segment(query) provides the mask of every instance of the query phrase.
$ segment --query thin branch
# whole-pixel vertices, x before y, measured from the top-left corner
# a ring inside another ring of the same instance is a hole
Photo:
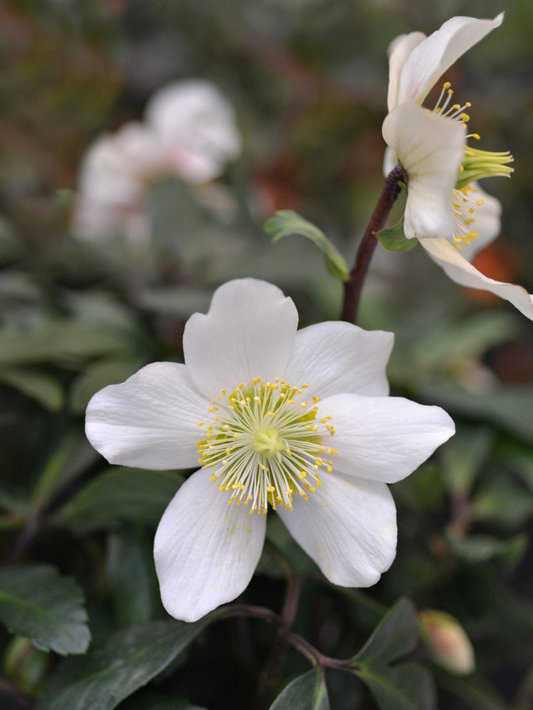
[[[358,249],[354,266],[350,273],[349,280],[344,283],[344,299],[341,320],[356,324],[359,303],[363,286],[369,266],[377,244],[376,233],[384,227],[394,203],[400,192],[400,182],[407,181],[407,175],[403,167],[399,163],[386,177],[383,189]]]

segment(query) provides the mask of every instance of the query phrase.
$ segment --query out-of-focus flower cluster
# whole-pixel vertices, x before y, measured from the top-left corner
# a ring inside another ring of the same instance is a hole
[[[201,184],[219,177],[228,163],[239,155],[241,148],[241,138],[237,127],[233,108],[213,84],[200,80],[188,80],[171,84],[157,91],[147,104],[144,121],[132,121],[125,124],[116,132],[102,135],[89,147],[82,162],[72,220],[72,232],[81,239],[94,240],[104,239],[113,234],[124,234],[133,240],[140,239],[149,232],[145,197],[150,185],[155,181],[169,175],[177,176],[192,184]]]

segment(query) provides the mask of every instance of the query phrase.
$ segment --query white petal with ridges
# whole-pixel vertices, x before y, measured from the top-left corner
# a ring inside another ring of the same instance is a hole
[[[106,387],[93,396],[87,408],[86,419],[86,434],[92,445],[111,463],[161,470],[196,466],[198,462],[197,445],[202,433],[197,423],[205,417],[209,402],[195,390],[184,365],[170,362],[157,362],[144,367],[121,384]]]
[[[295,501],[293,511],[278,509],[278,513],[291,534],[299,544],[317,564],[325,576],[332,582],[341,586],[356,587],[367,587],[376,583],[382,573],[389,568],[395,558],[397,533],[395,504],[386,484],[361,480],[348,480],[334,473],[324,475],[322,486],[305,501],[300,498]]]
[[[384,396],[388,394],[389,388],[385,370],[393,345],[394,337],[392,333],[381,331],[366,331],[349,323],[339,322],[325,322],[306,327],[297,333],[293,351],[284,378],[295,387],[307,382],[311,394],[322,397],[343,392],[351,392],[377,396]]]
[[[423,41],[419,43],[414,47],[405,61],[398,81],[397,98],[397,104],[408,101],[414,101],[421,103],[441,76],[457,59],[494,29],[502,24],[504,13],[500,13],[494,20],[458,16],[450,19]]]
[[[280,289],[264,281],[248,278],[228,282],[215,291],[208,314],[194,314],[186,324],[183,341],[185,360],[190,374],[198,388],[211,400],[224,388],[229,393],[241,382],[248,384],[256,377],[260,377],[265,381],[271,381],[283,375],[292,350],[298,322],[298,314],[292,300],[284,295]]]
[[[171,616],[189,622],[195,621],[223,603],[233,600],[247,587],[260,557],[263,545],[266,525],[266,516],[249,513],[249,508],[243,505],[228,504],[228,494],[218,491],[218,484],[209,480],[210,471],[199,470],[184,483],[168,506],[158,526],[154,544],[154,558],[164,607]]]
[[[533,295],[529,294],[522,286],[497,281],[485,276],[468,262],[456,246],[445,239],[425,239],[420,242],[431,257],[445,272],[450,279],[463,286],[489,291],[513,304],[518,310],[528,318],[533,319]]]
[[[421,238],[431,236],[443,236],[452,238],[455,232],[455,218],[452,204],[453,192],[464,153],[466,131],[463,123],[442,117],[413,103],[407,103],[399,106],[386,116],[382,129],[384,139],[396,154],[409,176],[408,193],[404,219],[405,235],[409,238]]]
[[[418,45],[427,37],[423,32],[413,32],[408,34],[398,36],[391,42],[388,49],[389,59],[389,81],[387,102],[389,112],[398,105],[398,97],[399,83],[404,64],[412,51]]]
[[[398,481],[410,474],[433,453],[435,449],[451,437],[455,431],[454,423],[447,413],[439,407],[422,405],[400,397],[368,397],[355,394],[338,394],[323,400],[319,406],[319,416],[331,416],[331,423],[335,430],[335,435],[322,442],[336,449],[339,453],[333,457],[334,469],[346,475],[390,483]]]

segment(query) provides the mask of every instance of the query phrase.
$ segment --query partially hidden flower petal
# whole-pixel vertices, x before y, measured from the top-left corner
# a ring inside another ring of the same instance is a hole
[[[186,324],[183,341],[185,359],[189,372],[197,387],[211,400],[225,388],[229,394],[241,381],[248,385],[256,377],[271,381],[284,372],[292,350],[297,327],[298,315],[293,301],[284,295],[280,289],[264,281],[248,278],[228,282],[215,291],[208,314],[194,314]]]
[[[343,392],[351,392],[377,396],[384,396],[388,394],[389,388],[385,370],[393,345],[394,337],[392,333],[381,331],[366,331],[349,323],[339,322],[324,322],[307,327],[297,332],[292,355],[285,376],[286,381],[297,386],[307,382],[310,394],[323,397]]]
[[[154,556],[163,605],[171,616],[189,622],[195,621],[223,603],[230,601],[244,591],[250,581],[262,551],[266,525],[266,515],[250,515],[247,506],[228,505],[228,496],[218,490],[218,484],[209,480],[210,471],[199,470],[184,483],[168,506],[159,524],[155,537]]]
[[[382,129],[384,139],[392,149],[407,172],[409,179],[407,200],[404,219],[405,235],[409,238],[419,238],[436,236],[453,237],[455,230],[455,217],[453,209],[453,192],[464,153],[466,138],[466,130],[462,122],[442,117],[413,103],[407,103],[399,106],[386,116]]]
[[[445,239],[435,239],[420,240],[422,245],[433,260],[442,268],[449,278],[463,286],[489,291],[513,304],[522,314],[533,320],[533,295],[529,294],[522,286],[497,281],[485,276],[468,262],[456,246]]]
[[[412,32],[412,33],[401,35],[395,38],[390,44],[388,49],[389,59],[389,81],[387,102],[389,112],[397,106],[398,102],[398,97],[399,83],[403,68],[406,61],[413,49],[423,41],[427,36],[421,32]]]
[[[469,262],[482,249],[489,245],[499,234],[501,222],[501,205],[498,199],[485,192],[477,183],[473,182],[469,187],[468,196],[480,204],[476,204],[474,210],[470,215],[469,211],[471,202],[459,200],[463,222],[471,217],[472,221],[469,227],[479,235],[468,244],[461,245],[461,253]]]
[[[324,475],[322,487],[306,501],[300,498],[295,501],[293,510],[278,509],[278,513],[291,534],[299,544],[315,562],[330,581],[341,586],[367,587],[376,583],[382,573],[389,568],[395,558],[397,533],[395,504],[386,484],[361,480],[348,480],[335,473]]]
[[[323,400],[319,406],[319,416],[331,416],[330,424],[334,427],[335,433],[326,443],[338,452],[333,458],[334,469],[348,476],[393,483],[402,479],[411,473],[433,453],[435,449],[451,437],[455,431],[454,423],[447,413],[439,407],[422,405],[400,397],[368,397],[355,394],[338,394]]]
[[[495,19],[480,19],[468,17],[457,16],[450,19],[423,41],[413,48],[403,65],[399,79],[396,99],[398,104],[408,101],[414,101],[421,103],[442,74],[464,53],[502,23],[504,13],[500,13]]]
[[[198,464],[197,443],[202,435],[197,423],[204,417],[209,404],[193,387],[184,365],[170,362],[157,362],[144,367],[121,384],[107,386],[93,396],[87,408],[86,419],[86,434],[91,443],[110,463],[142,467],[158,470],[192,467]]]

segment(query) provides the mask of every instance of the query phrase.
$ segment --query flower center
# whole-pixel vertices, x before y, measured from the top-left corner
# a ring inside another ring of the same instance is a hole
[[[258,376],[248,385],[241,383],[229,396],[225,389],[211,403],[206,422],[199,422],[199,427],[205,427],[205,438],[198,442],[199,461],[203,468],[213,469],[209,480],[218,483],[219,490],[228,494],[228,503],[250,505],[250,513],[266,514],[269,503],[275,510],[278,505],[292,511],[294,494],[298,494],[305,500],[321,486],[320,473],[324,470],[331,473],[333,462],[323,457],[336,455],[337,451],[322,442],[336,434],[328,416],[320,418],[318,410],[319,397],[303,394],[309,385],[293,386],[283,380],[262,384]]]
[[[514,169],[508,165],[514,160],[509,151],[497,152],[485,151],[465,145],[465,153],[459,171],[453,195],[453,206],[456,217],[457,234],[454,235],[454,241],[459,248],[464,244],[468,244],[474,239],[478,237],[478,233],[469,227],[475,222],[475,207],[483,204],[483,199],[477,199],[469,193],[477,193],[476,188],[472,186],[472,182],[488,177],[502,176],[509,177]],[[433,111],[441,116],[467,124],[471,117],[463,111],[471,106],[471,102],[450,105],[453,94],[450,82],[445,82]],[[465,137],[480,140],[479,133],[470,133]]]

